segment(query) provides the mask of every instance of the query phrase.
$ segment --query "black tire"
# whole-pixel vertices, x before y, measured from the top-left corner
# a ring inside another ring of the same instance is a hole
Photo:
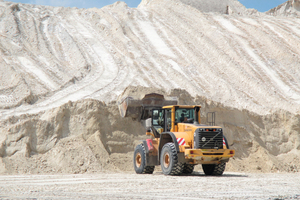
[[[135,149],[134,153],[133,162],[134,168],[137,174],[152,174],[154,170],[155,166],[146,166],[146,152],[144,147],[143,144],[139,144]]]
[[[225,170],[226,163],[221,163],[219,164],[202,164],[202,167],[205,174],[206,175],[218,176],[222,175]]]
[[[162,149],[160,159],[161,163],[161,167],[162,171],[165,175],[178,175],[182,174],[183,168],[184,165],[178,161],[178,156],[174,143],[168,143],[164,145]]]
[[[188,164],[184,164],[183,171],[182,173],[185,174],[191,174],[194,170],[194,165]]]

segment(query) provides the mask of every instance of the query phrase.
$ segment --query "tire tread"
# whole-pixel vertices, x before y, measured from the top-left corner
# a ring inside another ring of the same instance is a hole
[[[182,173],[185,174],[191,174],[194,170],[194,165],[188,164],[184,164],[183,171]]]
[[[226,164],[227,163],[222,163],[218,164],[214,164],[202,165],[203,170],[206,175],[218,176],[222,175],[225,170]]]
[[[178,156],[174,143],[168,143],[166,144],[165,144],[163,148],[168,148],[172,151],[170,152],[172,157],[172,158],[174,162],[173,166],[172,167],[171,172],[166,175],[178,175],[182,174],[183,170],[184,164],[178,161]]]
[[[144,156],[144,159],[142,159],[143,170],[142,170],[141,174],[153,174],[153,172],[155,168],[155,166],[146,166],[146,161],[147,157],[146,156],[146,152],[145,148],[143,144],[138,144],[135,150],[136,151],[138,151],[140,149],[142,152]],[[137,170],[136,172],[138,173]],[[134,164],[135,166],[135,163]]]

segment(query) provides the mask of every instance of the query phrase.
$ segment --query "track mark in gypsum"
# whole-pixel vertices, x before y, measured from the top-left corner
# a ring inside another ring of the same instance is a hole
[[[169,57],[165,56],[163,56],[164,60],[160,59],[159,61],[165,63],[163,64],[167,66],[170,72],[168,76],[173,80],[178,80],[178,76],[183,83],[181,83],[191,94],[195,94],[195,91],[202,87],[196,82],[198,76],[197,75],[198,73],[195,66],[190,64],[189,65],[184,67],[184,69],[182,68],[180,63],[184,63],[181,61],[185,60],[183,52],[176,48],[172,48],[173,53],[175,53],[176,57],[176,58]],[[159,18],[160,14],[153,11],[156,14],[153,21],[153,26],[155,26],[156,30],[160,30],[158,32],[161,38],[163,38],[165,43],[170,47],[170,46],[174,46],[168,38],[169,37],[165,35],[169,32],[174,33],[174,32],[170,26],[165,23]],[[193,69],[193,74],[189,71],[192,67]],[[173,67],[169,67],[170,65]],[[163,61],[166,60],[167,62]],[[180,60],[179,62],[177,61]]]
[[[281,47],[285,47],[286,50],[292,54],[299,55],[300,52],[298,48],[293,48],[293,46],[289,45],[287,38],[292,37],[296,37],[300,40],[299,36],[294,31],[294,34],[291,33],[291,28],[286,27],[286,24],[283,24],[285,25],[279,23],[275,24],[270,20],[264,20],[265,23],[262,24],[262,27],[268,27],[264,29],[268,29],[274,33],[276,34],[271,34],[271,36],[273,36],[277,35],[277,37],[271,37],[274,39],[274,43]],[[284,36],[282,35],[283,33],[284,35]]]
[[[176,56],[176,58],[169,57],[163,55],[162,58],[164,59],[159,59],[159,61],[163,63],[163,65],[168,67],[168,71],[171,72],[167,75],[169,76],[171,80],[175,80],[179,77],[181,77],[181,80],[185,82],[183,85],[189,90],[196,90],[202,87],[196,82],[197,78],[198,71],[193,69],[193,73],[191,73],[190,68],[195,67],[195,66],[188,65],[190,66],[185,66],[185,69],[181,68],[181,64],[178,64],[177,60],[181,60],[180,61],[184,60],[184,56],[182,52],[180,52],[180,50],[176,48],[170,48]],[[177,35],[169,28],[169,25],[168,25],[161,20],[160,16],[162,16],[158,13],[155,13],[155,16],[153,21],[153,25],[156,29],[158,33],[167,45],[169,47],[175,46],[175,44],[173,45],[166,35],[169,30],[173,35]],[[175,68],[174,64],[178,65]],[[168,66],[172,65],[172,67],[171,68]],[[185,70],[184,72],[182,71]]]
[[[138,30],[135,30],[137,26],[135,22],[135,19],[130,20],[132,21],[127,22],[127,25],[130,30],[126,35],[126,36],[129,40],[127,44],[129,52],[129,53],[133,54],[134,58],[130,58],[130,59],[133,63],[134,64],[130,66],[134,66],[135,70],[132,70],[132,73],[138,72],[142,72],[139,74],[143,74],[142,76],[137,74],[136,74],[134,78],[138,81],[143,82],[144,85],[148,87],[158,84],[154,82],[153,81],[151,77],[149,80],[147,73],[147,69],[145,69],[143,59],[145,59],[145,57],[141,55],[147,55],[145,54],[147,53],[142,50],[142,45],[137,42],[143,43],[139,37],[138,32]]]
[[[2,113],[4,117],[8,116],[11,114],[36,113],[50,108],[57,107],[63,104],[68,102],[70,100],[75,101],[85,97],[91,94],[96,90],[100,88],[103,88],[108,85],[116,78],[118,70],[111,70],[111,64],[114,63],[112,58],[110,54],[104,49],[103,45],[98,43],[98,46],[92,48],[96,55],[104,55],[110,58],[103,61],[100,57],[100,62],[104,62],[104,68],[102,71],[98,71],[97,76],[91,77],[87,77],[78,84],[70,86],[60,91],[59,91],[49,98],[37,104],[32,109],[32,106],[27,106],[15,109]],[[116,65],[115,67],[112,69],[116,69]]]
[[[228,43],[231,47],[231,49],[236,49],[234,52],[242,58],[247,58],[246,60],[244,59],[243,62],[249,63],[248,66],[250,66],[256,75],[255,77],[260,77],[261,71],[260,72],[259,68],[255,67],[257,64],[247,52],[243,46],[243,45],[248,44],[249,48],[250,43],[246,38],[248,37],[243,37],[230,32],[227,28],[223,27],[223,26],[220,22],[215,20],[215,23],[217,23],[219,28],[223,29],[222,30],[222,33],[227,33],[222,36],[230,43]],[[233,41],[232,36],[236,38]],[[244,32],[243,32],[243,34],[248,34]],[[235,40],[238,38],[240,40]],[[226,20],[228,20],[227,18]],[[250,64],[251,63],[253,64]]]
[[[184,53],[188,56],[193,55],[195,55],[191,57],[192,62],[197,64],[205,62],[202,66],[207,67],[211,66],[215,66],[215,61],[211,60],[209,57],[204,55],[203,52],[208,52],[211,54],[216,54],[217,52],[222,53],[216,46],[212,40],[208,37],[202,34],[200,39],[196,41],[194,41],[194,44],[189,44],[189,46],[193,48],[188,52]],[[181,40],[187,42],[185,43],[190,43],[190,35],[199,34],[199,31],[197,30],[184,20],[184,18],[180,18],[177,20],[180,24],[176,26],[185,25],[186,27],[182,29],[188,30],[190,30],[186,33],[182,35]],[[201,84],[199,86],[199,81],[197,87],[203,88],[207,88],[211,87],[211,84],[209,84],[209,81],[205,79],[205,77],[203,77],[204,79],[201,80]],[[220,69],[214,69],[216,70],[210,69],[213,70],[213,74],[219,74],[218,71]],[[203,87],[203,81],[207,81],[207,87]],[[197,47],[201,46],[201,50],[197,48]]]
[[[179,49],[176,52],[176,48],[172,50],[175,51],[178,58],[176,59],[182,61],[183,61],[187,63],[191,63],[195,62],[194,60],[192,61],[189,59],[190,55],[194,55],[198,57],[200,56],[198,55],[193,51],[188,50],[185,46],[186,45],[184,44],[189,42],[189,37],[187,34],[181,35],[180,39],[176,36],[178,35],[176,31],[175,33],[176,28],[171,26],[171,24],[169,24],[158,18],[157,17],[157,22],[158,20],[160,26],[165,27],[166,30],[174,35],[171,36],[173,37],[172,39],[176,41],[179,45],[183,50],[183,51]],[[179,18],[175,15],[174,15],[172,11],[170,18],[177,18],[174,22],[176,27],[179,27],[183,24],[187,26],[187,23],[181,18]],[[156,15],[160,16],[160,13],[156,13]],[[203,58],[203,56],[200,51],[200,54]],[[195,33],[196,32],[195,29],[193,33]],[[200,59],[204,61],[206,60],[204,59]],[[188,27],[191,28],[193,27]]]
[[[74,17],[78,23],[76,24],[80,24],[81,28],[85,29],[82,35],[86,35],[90,36],[86,39],[92,38],[96,38],[96,41],[102,41],[99,44],[107,50],[106,52],[110,55],[112,63],[116,64],[116,66],[118,65],[117,62],[119,61],[116,61],[112,54],[116,53],[117,52],[113,49],[114,45],[111,43],[107,41],[109,40],[105,38],[100,36],[101,34],[94,29],[93,28],[90,23],[78,17],[78,15],[75,15]],[[94,48],[87,44],[87,45],[91,52],[92,50],[94,53],[92,54],[97,55],[98,55],[96,50]],[[95,58],[98,60],[98,64],[104,63],[103,62],[100,55],[93,58]],[[116,78],[114,79],[117,79],[117,75]],[[118,70],[119,72],[119,67]]]
[[[244,59],[240,61],[242,62],[246,62],[246,63],[252,60],[249,56],[247,52],[241,47],[244,46],[240,44],[245,43],[249,42],[248,41],[244,41],[245,39],[245,37],[240,36],[230,32],[221,24],[219,24],[219,21],[215,21],[218,25],[222,30],[223,34],[224,40],[228,41],[228,45],[229,45],[232,47],[228,49],[237,49],[233,52],[236,54],[241,56],[238,57],[245,58],[249,57],[248,58],[247,60]],[[236,74],[236,70],[237,70],[241,71],[240,75],[244,74],[245,75],[243,79],[239,76],[234,76],[238,78],[237,81],[242,81],[241,84],[243,81],[241,80],[247,80],[247,73],[245,72],[246,68],[243,69],[235,67],[234,66],[239,66],[239,63],[235,63],[238,64],[231,67],[229,69],[233,67],[234,69],[232,73],[235,74]],[[248,64],[246,65],[252,68],[254,73],[259,77],[260,75],[256,68],[253,68],[254,66],[250,64]],[[230,79],[232,80],[227,80],[228,83],[235,80]],[[234,40],[232,40],[232,38],[237,38]],[[254,84],[255,82],[254,80],[254,82],[250,79]],[[226,78],[228,79],[230,76]],[[227,74],[227,73],[228,72],[224,73]],[[225,19],[228,20],[230,19]],[[247,33],[242,33],[245,34]]]
[[[26,35],[26,33],[27,33],[23,27],[20,22],[21,16],[21,12],[18,12],[14,14],[15,18],[15,22],[21,38],[23,44],[29,54],[28,57],[30,57],[30,60],[34,60],[35,55],[31,50],[30,45],[27,40],[24,39],[26,38],[22,38],[21,35]],[[34,79],[40,84],[38,85],[42,85],[43,87],[51,90],[51,86],[50,88],[47,84],[45,84],[44,80],[41,79],[37,76],[32,75],[32,71],[31,71],[21,62],[18,59],[14,58],[16,64],[17,62],[19,66],[24,66],[24,67],[19,67],[19,69],[32,79]],[[30,13],[26,11],[26,14],[30,16],[31,16],[34,23],[34,29],[36,34],[34,35],[38,35],[36,24],[34,16]],[[39,71],[45,73],[43,69]],[[39,40],[37,39],[36,39],[37,41]],[[25,13],[23,13],[24,14],[25,16]],[[24,80],[26,83],[25,79]],[[25,69],[24,68],[25,66]]]
[[[264,28],[276,33],[274,34],[279,36],[277,37],[272,37],[273,44],[277,46],[278,47],[285,48],[286,50],[282,52],[291,52],[291,54],[298,55],[298,52],[294,52],[299,50],[297,49],[292,47],[294,46],[289,45],[289,42],[284,39],[280,38],[283,37],[281,34],[284,34],[284,38],[292,37],[295,35],[291,35],[288,28],[281,24],[275,24],[271,21],[266,21],[264,22],[268,24],[263,24],[268,28]],[[293,82],[291,82],[290,77],[294,77],[294,80],[298,78],[295,78],[295,74],[291,74],[291,72],[287,71],[288,69],[283,65],[273,65],[273,70],[277,72],[276,73],[280,75],[281,79],[287,80],[283,82],[287,85],[291,88],[298,93],[300,92],[300,87]],[[286,77],[281,75],[286,74]],[[267,31],[266,34],[270,35]],[[272,26],[271,28],[268,26]],[[276,26],[276,30],[275,32],[275,28]],[[277,49],[279,48],[275,48],[273,49]],[[273,35],[272,33],[271,36]],[[282,42],[277,42],[280,41]],[[259,48],[262,49],[264,48]]]
[[[136,66],[136,70],[132,69],[132,67],[130,70],[129,66],[134,66],[136,65],[134,64],[130,64],[133,63],[133,60],[118,50],[118,46],[117,48],[112,41],[112,43],[107,43],[109,51],[113,54],[117,54],[117,53],[121,54],[119,58],[118,56],[120,55],[114,55],[116,56],[115,58],[119,67],[118,75],[114,81],[114,84],[111,84],[110,87],[101,88],[95,92],[96,93],[92,95],[92,97],[96,96],[98,100],[99,99],[100,91],[104,94],[101,96],[106,96],[104,93],[112,91],[115,87],[117,90],[117,92],[115,90],[114,93],[119,93],[123,91],[127,85],[129,85],[134,79],[140,79],[140,76],[136,77],[134,77],[135,75],[135,71],[139,70]],[[117,61],[123,56],[124,60],[128,59],[132,61],[127,61],[125,65],[123,64],[125,66],[121,66],[121,62]],[[113,20],[118,20],[114,18]],[[124,37],[126,38],[125,34]],[[110,38],[106,39],[109,40]],[[127,49],[129,49],[128,46]],[[120,92],[118,92],[119,89]]]
[[[153,46],[144,48],[144,44],[146,43],[150,43],[150,41],[148,40],[146,35],[140,30],[140,26],[137,23],[137,21],[142,21],[136,17],[135,18],[130,25],[132,31],[136,36],[138,40],[142,44],[135,44],[134,46],[136,50],[140,53],[141,53],[141,57],[136,60],[139,64],[140,67],[141,65],[141,69],[144,74],[144,78],[151,82],[151,86],[155,86],[158,85],[163,88],[169,87],[169,83],[167,82],[166,81],[167,75],[164,76],[159,73],[157,73],[157,71],[161,71],[161,68],[160,68],[154,63],[150,60],[153,54],[148,53],[150,48],[154,48]],[[151,68],[153,65],[155,68],[153,71]]]
[[[184,74],[184,76],[178,71],[178,72],[174,70],[173,71],[174,67],[173,65],[171,68],[169,66],[172,63],[168,62],[164,62],[164,60],[167,60],[172,60],[172,62],[176,63],[176,66],[178,63],[175,61],[177,60],[184,54],[181,52],[176,51],[176,49],[172,49],[173,53],[177,52],[175,54],[177,58],[167,57],[168,56],[163,56],[164,59],[163,61],[162,59],[158,60],[161,62],[171,70],[171,74],[170,72],[168,76],[169,77],[173,80],[178,79],[178,76],[176,79],[175,76],[178,75],[182,78],[181,79],[184,77],[186,78],[185,80],[185,84],[181,84],[184,85],[189,85],[191,86],[186,88],[188,89],[194,88],[195,89],[201,87],[194,82],[194,84],[192,84],[189,77],[188,77],[189,75]],[[167,25],[160,20],[159,21],[159,17],[155,17],[154,20],[155,21],[151,24],[157,29],[164,29],[169,27],[168,25],[166,26],[163,25]],[[165,42],[169,45],[167,46],[172,46],[169,41],[164,34],[164,33],[159,31],[158,33],[159,33],[161,38],[164,38],[164,42]],[[173,32],[171,27],[168,31]],[[181,67],[178,65],[179,69]],[[180,55],[179,57],[178,59],[178,55]],[[182,60],[184,60],[183,57]],[[158,16],[160,16],[159,14]],[[192,93],[194,93],[193,91]]]
[[[120,79],[124,80],[128,73],[127,71],[122,70],[122,66],[120,64],[116,63],[115,58],[109,53],[111,52],[115,52],[113,49],[113,45],[108,42],[109,41],[102,37],[101,38],[99,33],[93,29],[91,25],[85,21],[84,22],[76,15],[75,17],[77,21],[85,27],[90,33],[94,33],[92,37],[98,39],[96,40],[101,42],[101,46],[103,46],[106,52],[105,56],[102,57],[109,57],[109,59],[107,60],[99,60],[102,62],[105,69],[103,73],[95,82],[88,86],[89,87],[93,86],[94,90],[90,93],[82,98],[86,98],[92,96],[105,96],[105,93],[113,91],[116,86],[121,81]],[[102,78],[106,77],[110,77],[109,76],[113,77],[108,80],[106,80],[106,84],[102,88],[100,83],[104,81],[103,80]],[[104,55],[103,51],[101,50],[97,47],[92,47],[94,50],[95,54],[99,54],[99,50],[101,51],[100,55]],[[114,66],[112,70],[107,70],[112,68],[112,66]],[[120,71],[125,72],[127,73],[120,73]],[[101,91],[101,95],[97,94]]]
[[[244,26],[249,26],[249,24],[240,22],[236,23],[234,23],[235,26],[242,31],[245,36],[242,37],[236,36],[239,37],[240,43],[249,44],[247,45],[253,49],[255,49],[255,46],[262,46],[255,40],[253,40],[249,41],[246,39],[250,37],[250,33],[246,30],[248,30],[254,27],[251,24],[252,27],[245,28]],[[261,77],[260,79],[263,80],[263,76],[262,78],[261,76],[261,72],[258,69],[260,68],[253,68],[253,64],[249,64],[252,63],[248,61],[251,61],[251,56],[250,58],[248,54],[244,49],[246,48],[242,48],[241,47],[240,52],[244,52],[242,54],[238,53],[239,51],[236,52],[241,55],[238,56],[241,57],[246,57],[246,54],[248,57],[247,62],[249,62],[248,64],[246,63],[248,67],[246,68],[252,68],[255,75],[251,77],[250,81],[251,80],[254,79],[258,79],[255,77]],[[262,62],[266,62],[268,61],[264,59],[266,58],[263,58]],[[244,75],[248,76],[250,75],[249,72]],[[229,34],[227,37],[228,41],[230,38]],[[248,69],[244,68],[244,71]],[[241,45],[242,47],[244,46],[242,45]],[[251,47],[254,46],[253,48]],[[261,47],[260,49],[262,49]],[[242,72],[241,74],[243,74]],[[237,50],[237,47],[236,48]],[[256,66],[256,63],[255,64]]]
[[[286,82],[286,78],[281,76],[280,69],[277,68],[279,67],[273,66],[271,68],[270,64],[263,55],[266,55],[259,52],[259,54],[258,54],[252,50],[250,50],[255,48],[253,48],[245,43],[245,49],[249,49],[249,54],[254,60],[257,65],[256,70],[262,71],[260,72],[271,81],[268,82],[272,82],[276,87],[280,88],[281,93],[277,95],[281,95],[281,96],[284,100],[287,94],[288,99],[289,98],[295,99],[299,99],[300,96],[290,91],[291,87],[291,85],[290,84]],[[260,44],[256,44],[257,47]]]
[[[61,75],[59,69],[56,67],[59,66],[59,61],[58,61],[56,56],[52,56],[56,54],[55,50],[52,47],[51,40],[49,39],[50,37],[50,35],[47,28],[49,24],[49,17],[45,17],[47,18],[43,18],[40,27],[40,31],[47,50],[46,50],[48,54],[48,57],[50,57],[54,60],[50,65],[46,64],[45,64],[47,69],[50,73],[52,77],[55,77],[57,82],[61,82],[64,81],[64,77]],[[46,58],[47,62],[49,61]],[[44,62],[43,60],[42,62]]]
[[[134,70],[129,70],[129,68],[128,63],[122,62],[122,57],[125,61],[127,56],[122,53],[123,52],[119,50],[117,45],[115,45],[113,41],[110,43],[106,42],[107,50],[108,48],[110,53],[111,52],[114,59],[118,68],[118,73],[116,77],[112,83],[108,86],[97,90],[92,94],[87,97],[92,98],[93,98],[105,100],[112,100],[116,98],[116,94],[120,93],[131,83],[134,78]],[[119,40],[119,38],[116,38],[116,40]],[[117,43],[119,41],[114,41]],[[107,97],[109,98],[111,99],[107,99]]]

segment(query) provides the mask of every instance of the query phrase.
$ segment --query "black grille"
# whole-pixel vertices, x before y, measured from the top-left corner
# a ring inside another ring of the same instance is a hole
[[[194,139],[195,143],[194,145],[196,149],[223,149],[223,134],[221,129],[197,129],[195,132],[195,137]]]

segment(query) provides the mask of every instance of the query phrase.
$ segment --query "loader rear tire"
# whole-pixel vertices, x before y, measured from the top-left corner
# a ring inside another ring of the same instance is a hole
[[[133,162],[134,168],[137,174],[152,174],[154,170],[155,166],[146,166],[146,155],[145,146],[144,148],[143,144],[139,144],[135,149],[134,153]]]
[[[191,174],[194,170],[194,165],[188,164],[184,164],[183,170],[183,174]]]
[[[184,164],[179,162],[178,160],[178,156],[174,143],[168,143],[164,145],[161,152],[161,158],[160,156],[161,166],[162,172],[166,175],[178,175],[182,174]]]
[[[202,164],[202,167],[205,174],[206,175],[218,176],[222,175],[225,170],[226,163],[221,163],[219,164]]]

